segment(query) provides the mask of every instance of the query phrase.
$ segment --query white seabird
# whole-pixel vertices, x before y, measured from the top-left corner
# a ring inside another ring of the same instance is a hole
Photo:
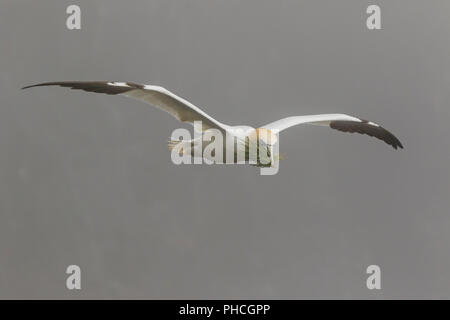
[[[327,114],[309,115],[288,117],[268,124],[255,129],[249,126],[232,126],[221,123],[188,101],[176,95],[163,87],[151,85],[145,85],[129,82],[97,81],[84,82],[79,81],[75,82],[48,82],[27,86],[21,89],[42,86],[59,86],[91,92],[102,93],[112,95],[121,95],[137,99],[166,111],[182,122],[194,123],[194,121],[201,121],[202,125],[201,131],[203,132],[208,129],[216,129],[235,138],[239,141],[258,141],[264,144],[269,147],[277,141],[276,134],[290,127],[301,124],[309,124],[323,126],[345,132],[365,134],[379,139],[390,145],[395,149],[404,147],[400,141],[391,133],[376,123],[344,114]],[[187,141],[169,141],[169,148],[192,146],[192,151],[199,145],[202,149],[201,138]],[[248,146],[248,142],[244,143],[243,145]],[[268,153],[270,158],[270,149]]]

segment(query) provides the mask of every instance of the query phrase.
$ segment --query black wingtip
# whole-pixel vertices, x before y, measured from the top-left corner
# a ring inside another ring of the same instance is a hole
[[[103,93],[107,94],[112,95],[120,94],[131,90],[138,89],[144,89],[145,86],[143,85],[131,82],[125,82],[126,86],[120,86],[112,84],[107,81],[61,81],[59,82],[47,82],[26,86],[21,89],[25,89],[33,87],[48,86],[58,86],[70,88],[76,90],[83,90],[88,92]]]
[[[401,142],[397,139],[394,143],[389,143],[395,150],[400,149],[404,149],[404,148]]]
[[[44,83],[39,83],[31,85],[26,86],[21,88],[22,90],[34,87],[45,86],[58,86],[56,85],[62,86],[66,84],[66,83],[69,84],[73,82],[42,82]]]
[[[33,87],[44,86],[49,86],[60,85],[64,83],[62,82],[43,82],[45,83],[40,83],[26,86],[21,88],[22,90],[25,89]]]
[[[22,90],[27,89],[32,87],[43,86],[47,85],[51,85],[51,83],[38,83],[40,84],[36,84],[25,86],[21,88]]]
[[[402,149],[404,148],[401,142],[390,132],[384,128],[380,126],[371,124],[366,120],[361,120],[361,122],[353,121],[347,121],[337,120],[330,122],[330,127],[340,131],[353,133],[355,132],[368,135],[374,137],[383,141],[392,147],[396,150],[399,148]]]
[[[395,137],[395,142],[392,146],[397,150],[397,148],[402,149],[404,149],[404,146],[403,145],[398,138],[397,138],[392,134],[391,134],[394,139]]]

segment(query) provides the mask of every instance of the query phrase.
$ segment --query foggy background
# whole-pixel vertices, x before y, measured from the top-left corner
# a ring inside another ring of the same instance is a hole
[[[128,0],[62,1],[0,0],[0,298],[154,298],[274,298],[298,299],[321,298],[450,298],[450,26],[448,1],[404,1],[230,0],[150,1]],[[257,168],[245,166],[173,165],[166,142],[174,129],[186,126],[162,111],[130,99],[53,87],[19,90],[23,86],[44,81],[100,80],[130,81],[163,86],[194,103],[210,115],[227,124],[262,125],[287,116],[324,113],[346,113],[379,123],[399,137],[406,149],[397,151],[375,138],[311,126],[298,126],[281,133],[280,152],[286,156],[276,176],[261,176]],[[381,6],[382,31],[366,29],[366,7],[372,3]],[[81,266],[81,291],[66,290],[66,267],[72,264]],[[81,7],[82,30],[66,29],[66,8],[73,3]],[[366,268],[373,263],[381,267],[381,290],[366,289]]]

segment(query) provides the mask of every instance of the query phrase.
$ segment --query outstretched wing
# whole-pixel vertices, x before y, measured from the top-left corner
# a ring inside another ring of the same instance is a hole
[[[89,92],[102,93],[110,95],[121,95],[137,99],[159,108],[169,113],[182,122],[188,122],[192,124],[196,121],[202,121],[202,130],[213,128],[225,131],[228,126],[219,122],[188,101],[176,95],[163,87],[150,85],[145,85],[129,82],[118,82],[98,81],[80,82],[47,82],[24,87],[23,89],[40,86],[57,86],[68,87],[72,89],[88,91]]]
[[[305,123],[309,124],[325,126],[329,126],[330,128],[345,132],[365,134],[379,139],[390,145],[395,149],[399,148],[403,148],[403,146],[399,140],[391,133],[376,123],[343,114],[322,114],[318,115],[297,116],[285,118],[263,126],[263,128],[280,132],[292,126]]]

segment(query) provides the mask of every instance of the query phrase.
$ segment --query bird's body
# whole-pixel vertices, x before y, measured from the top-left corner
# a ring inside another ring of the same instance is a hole
[[[258,158],[255,164],[259,166],[272,165],[276,160],[271,147],[278,141],[278,133],[290,127],[300,124],[309,124],[329,127],[344,132],[355,132],[372,136],[384,141],[395,149],[403,147],[400,141],[391,133],[374,122],[343,114],[326,114],[288,117],[268,124],[256,129],[249,126],[232,126],[221,123],[188,101],[159,86],[145,85],[129,82],[118,82],[96,81],[94,82],[49,82],[25,87],[22,89],[39,86],[48,86],[55,85],[92,92],[114,95],[122,95],[143,101],[171,114],[180,121],[192,123],[200,122],[201,126],[197,129],[202,134],[198,137],[190,140],[180,141],[171,140],[168,146],[182,153],[189,149],[192,155],[199,154],[209,160],[217,160],[217,158],[204,155],[205,145],[202,135],[209,129],[213,129],[228,139],[234,140],[236,145],[233,152],[232,163],[239,163],[239,152],[244,152],[247,161],[253,146],[256,146],[256,151]],[[269,158],[269,162],[263,161],[259,158],[261,154]],[[223,142],[224,160],[226,150]]]
[[[277,140],[276,135],[269,130],[262,128],[255,129],[249,126],[228,126],[227,131],[218,147],[214,150],[221,148],[221,157],[214,152],[212,154],[205,152],[212,142],[209,138],[205,138],[206,134],[202,134],[198,137],[193,139],[179,140],[169,140],[169,149],[173,150],[181,155],[187,153],[190,157],[194,158],[198,155],[211,163],[226,163],[230,164],[249,163],[259,167],[266,167],[272,164],[271,154],[273,153],[272,146]],[[252,158],[252,150],[255,157]],[[251,162],[252,159],[255,161]]]

